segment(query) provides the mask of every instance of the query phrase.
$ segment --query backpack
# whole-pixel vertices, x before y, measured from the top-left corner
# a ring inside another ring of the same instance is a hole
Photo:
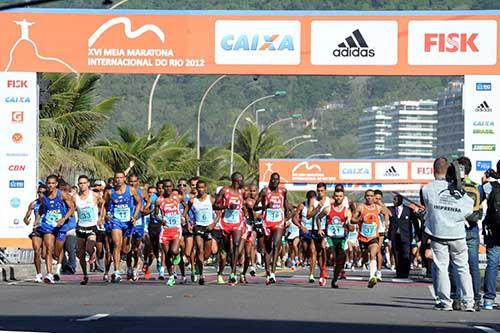
[[[478,221],[482,218],[483,212],[481,205],[480,193],[477,186],[474,182],[468,183],[463,182],[465,183],[462,185],[465,192],[470,198],[474,200],[473,213],[469,216],[466,218],[467,222],[477,224]]]
[[[500,184],[497,182],[491,182],[492,187],[492,191],[489,196],[487,203],[488,205],[486,217],[487,224],[491,226],[500,226]]]

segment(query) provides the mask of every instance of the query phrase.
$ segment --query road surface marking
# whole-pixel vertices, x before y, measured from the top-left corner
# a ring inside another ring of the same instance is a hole
[[[101,319],[109,316],[109,314],[98,314],[84,318],[78,319],[75,321],[82,322],[93,321]]]
[[[499,332],[495,330],[495,329],[483,326],[474,326],[474,328],[478,329],[487,333],[497,333]]]
[[[8,331],[0,330],[0,333],[50,333],[48,332],[39,332],[23,331]]]

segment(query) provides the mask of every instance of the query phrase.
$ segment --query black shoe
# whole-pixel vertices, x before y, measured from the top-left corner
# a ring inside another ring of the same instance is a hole
[[[334,281],[332,280],[331,284],[331,288],[336,289],[340,288],[339,287],[338,284]]]
[[[54,280],[56,281],[60,281],[60,276],[61,275],[57,274],[52,275],[54,276]]]
[[[476,312],[480,312],[481,310],[481,302],[480,300],[476,300],[474,305],[474,309]]]
[[[441,303],[434,305],[434,310],[441,311],[453,311],[453,308],[452,307],[448,307],[442,303]]]
[[[80,282],[80,285],[87,285],[89,280],[88,276],[84,276],[83,280]]]
[[[204,285],[205,283],[205,282],[204,278],[200,278],[198,282],[200,286],[201,285]]]
[[[452,307],[454,311],[461,311],[462,309],[462,304],[461,300],[453,300],[453,302]]]

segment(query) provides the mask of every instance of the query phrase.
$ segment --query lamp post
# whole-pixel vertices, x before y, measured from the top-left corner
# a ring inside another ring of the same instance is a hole
[[[212,83],[207,89],[204,93],[201,100],[198,108],[197,119],[197,172],[196,176],[200,176],[200,162],[201,158],[200,147],[200,129],[201,113],[202,109],[205,99],[212,88],[221,80],[227,76],[228,75],[222,75],[212,82]]]
[[[330,157],[333,155],[330,153],[325,153],[323,154],[313,154],[306,157],[306,159],[310,159],[314,157]]]
[[[246,111],[250,108],[255,104],[261,101],[272,98],[286,95],[286,91],[276,91],[274,94],[265,96],[257,99],[252,102],[245,107],[237,117],[233,127],[231,139],[231,143],[230,164],[230,175],[234,174],[233,173],[234,163],[234,144],[236,128],[239,121]]]
[[[310,135],[300,135],[302,136],[297,136],[287,140],[283,142],[283,145],[285,145],[295,140],[300,139],[310,139],[313,137]]]
[[[286,155],[288,155],[294,150],[300,146],[307,143],[315,143],[319,141],[316,139],[308,139],[310,140],[306,140],[298,143],[289,150]]]
[[[258,126],[258,115],[260,112],[264,112],[267,110],[264,108],[260,109],[259,109],[255,111],[255,122],[257,128]]]

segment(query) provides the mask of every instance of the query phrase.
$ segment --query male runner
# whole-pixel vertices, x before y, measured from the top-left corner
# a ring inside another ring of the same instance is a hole
[[[155,203],[158,197],[157,194],[157,183],[156,188],[152,186],[148,187],[148,206],[143,209],[150,213],[143,215],[143,220],[145,233],[143,238],[143,242],[144,246],[143,253],[144,260],[143,265],[143,271],[145,279],[148,280],[151,278],[151,273],[149,269],[152,263],[155,257],[157,261],[157,267],[158,273],[160,269],[158,264],[161,266],[158,256],[158,252],[153,248],[153,243],[157,245],[159,238],[159,231],[158,234],[158,240],[152,240],[150,236],[150,227],[154,228],[159,225],[158,221],[154,217],[154,211]]]
[[[247,284],[246,273],[250,267],[250,275],[255,277],[256,271],[255,267],[256,245],[257,233],[255,229],[255,223],[257,218],[260,218],[260,214],[259,214],[253,210],[258,196],[258,187],[254,184],[252,184],[247,187],[247,195],[245,199],[246,215],[245,224],[246,222],[246,233],[241,237],[245,240],[244,245],[244,259],[243,270],[240,275],[240,283]]]
[[[114,188],[106,191],[104,198],[104,204],[101,209],[101,220],[109,210],[111,223],[111,232],[113,247],[113,254],[114,272],[112,276],[111,282],[118,283],[121,281],[120,265],[121,256],[121,252],[128,254],[127,250],[130,250],[130,238],[139,215],[142,208],[142,201],[134,188],[125,183],[125,174],[122,172],[116,172],[114,178]]]
[[[369,288],[373,288],[377,284],[378,280],[376,276],[377,266],[377,256],[379,245],[378,239],[379,235],[380,220],[379,216],[381,212],[380,208],[374,202],[374,191],[370,189],[365,192],[365,202],[361,204],[357,207],[352,220],[354,223],[358,223],[360,231],[359,234],[358,239],[363,256],[367,256],[369,261],[370,277],[368,285]]]
[[[265,247],[265,256],[266,284],[276,283],[275,273],[279,254],[280,254],[287,212],[289,210],[289,205],[287,201],[287,192],[285,188],[280,188],[280,175],[277,173],[273,173],[270,178],[269,185],[261,191],[257,200],[255,210],[263,210],[263,223]]]
[[[389,229],[390,218],[392,215],[388,208],[385,205],[383,201],[383,192],[379,190],[374,190],[374,202],[380,209],[380,213],[379,217],[380,221],[379,234],[379,244],[377,256],[377,269],[376,276],[379,281],[383,280],[382,279],[382,274],[381,272],[384,260],[384,257],[382,251],[384,243],[385,234]],[[390,265],[390,257],[388,262]]]
[[[75,274],[77,266],[76,245],[76,232],[75,232],[77,221],[76,216],[73,214],[61,228],[59,234],[59,239],[56,239],[55,248],[55,252],[61,253],[57,258],[58,262],[56,266],[56,270],[54,276],[55,282],[60,280],[61,271],[67,274]],[[60,177],[58,185],[60,191],[69,195],[72,198],[73,202],[78,191],[74,191],[72,187],[61,178]],[[67,251],[68,256],[64,255]]]
[[[102,224],[103,220],[99,220],[99,210],[102,205],[102,200],[98,193],[92,192],[90,190],[90,183],[88,177],[82,174],[78,179],[79,192],[75,197],[75,202],[78,218],[78,222],[76,230],[77,242],[77,252],[83,274],[83,279],[80,284],[85,286],[88,282],[88,275],[86,259],[86,253],[90,256],[89,263],[91,266],[96,260],[96,246],[97,224]]]
[[[327,243],[333,256],[334,273],[331,285],[332,288],[338,288],[337,282],[346,260],[346,255],[345,251],[347,247],[346,240],[346,235],[351,222],[352,215],[350,210],[344,206],[344,192],[339,189],[334,191],[334,200],[333,204],[319,214],[316,220],[318,230],[318,234],[322,237],[327,236]],[[324,229],[321,228],[321,220],[325,215],[327,219],[326,228]]]
[[[104,225],[97,225],[96,244],[96,253],[97,259],[95,265],[91,266],[91,271],[96,272],[94,271],[104,272],[103,260],[105,255],[106,231]],[[98,194],[99,198],[103,199],[105,187],[106,185],[104,181],[95,181],[92,191]],[[100,209],[98,213],[100,214]],[[100,220],[100,215],[99,217]]]
[[[40,233],[38,225],[34,224],[33,229],[29,236],[32,241],[32,246],[34,253],[34,263],[36,272],[35,281],[37,283],[43,282],[43,277],[41,269],[42,243],[43,235]],[[24,218],[24,223],[28,226],[31,222],[31,214],[33,213],[36,218],[36,214],[37,215],[47,188],[44,184],[39,184],[37,191],[37,199],[30,203]]]
[[[194,216],[192,211],[188,211],[189,218],[183,226],[182,237],[180,241],[180,258],[181,258],[179,266],[182,277],[182,281],[184,284],[186,280],[185,271],[184,254],[191,264],[191,281],[195,283],[197,278],[195,274],[194,259],[194,240],[192,230],[193,230]],[[196,196],[190,192],[196,191],[196,185],[188,191],[188,180],[183,177],[178,179],[177,189],[174,189],[182,200],[183,204],[179,207],[183,218],[184,218],[185,208],[192,196]],[[175,271],[173,276],[176,278]]]
[[[54,247],[54,241],[64,244],[65,233],[61,231],[64,224],[73,216],[75,209],[73,199],[67,194],[57,189],[59,178],[55,175],[49,175],[46,180],[47,190],[44,194],[40,208],[36,216],[35,225],[39,226],[39,231],[43,238],[43,246],[45,249],[45,258],[47,274],[43,281],[49,284],[53,284],[55,279],[52,273],[52,263]],[[63,246],[56,247],[55,257],[60,258]]]
[[[304,261],[307,256],[309,256],[309,283],[315,283],[314,273],[317,257],[316,246],[313,237],[314,214],[309,217],[309,211],[311,207],[314,207],[316,199],[316,191],[308,191],[306,195],[306,200],[297,206],[295,218],[291,220],[300,230],[300,235],[304,257]]]
[[[177,192],[174,192],[174,186],[172,180],[168,179],[164,181],[164,194],[158,198],[155,204],[155,217],[162,225],[162,229],[160,235],[160,241],[165,259],[166,266],[170,276],[167,282],[168,287],[172,287],[175,283],[175,276],[174,278],[175,265],[178,265],[181,260],[179,256],[180,242],[182,235],[182,228],[186,221],[182,218],[180,206],[184,206],[184,202]]]
[[[223,214],[221,217],[221,226],[224,233],[224,242],[226,247],[226,251],[229,255],[231,266],[231,272],[229,281],[231,285],[237,284],[236,273],[237,266],[241,255],[240,249],[241,237],[245,230],[244,206],[243,191],[244,182],[242,174],[238,172],[234,172],[231,176],[232,185],[223,187],[217,196],[214,205],[214,210],[222,210]]]
[[[327,246],[325,238],[319,235],[318,231],[326,229],[326,216],[323,216],[321,220],[319,225],[320,229],[317,229],[316,225],[313,221],[313,239],[315,242],[316,249],[318,257],[318,265],[320,269],[320,274],[319,285],[322,286],[326,285],[328,274],[326,266],[327,266]],[[317,184],[317,199],[314,204],[314,207],[309,207],[308,213],[308,217],[312,218],[316,216],[321,212],[331,206],[331,200],[327,195],[326,184],[322,182]]]
[[[127,248],[127,280],[138,281],[138,272],[137,272],[141,250],[142,240],[145,233],[145,226],[143,217],[151,212],[148,210],[151,205],[151,201],[147,193],[142,194],[137,175],[132,174],[128,176],[129,184],[137,193],[142,203],[142,208],[130,235],[129,236],[131,241]],[[132,267],[132,259],[134,263]]]
[[[212,241],[211,232],[214,227],[213,205],[215,201],[207,192],[206,182],[199,180],[196,185],[197,195],[189,200],[187,209],[184,216],[187,222],[189,218],[188,211],[193,211],[195,223],[194,230],[195,239],[197,250],[197,260],[199,279],[199,285],[204,285],[205,279],[203,272],[204,261],[208,259],[212,253]],[[192,270],[195,270],[193,266]]]

